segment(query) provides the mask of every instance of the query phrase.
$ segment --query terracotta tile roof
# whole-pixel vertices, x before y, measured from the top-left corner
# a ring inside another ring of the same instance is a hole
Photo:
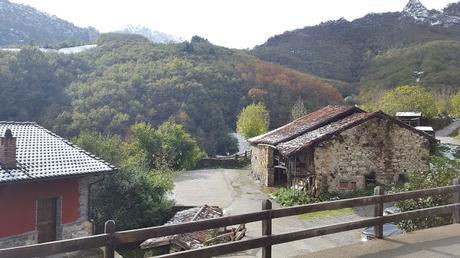
[[[339,106],[334,106],[330,105],[323,108],[307,115],[303,117],[297,119],[292,122],[274,130],[259,136],[249,139],[249,142],[255,144],[263,144],[276,145],[294,138],[307,132],[315,129],[340,118],[341,117],[354,113],[363,112],[363,111],[355,107]]]
[[[13,169],[5,169],[0,167],[0,183],[4,183],[24,181],[89,174],[93,174],[105,172],[111,172],[115,170],[113,166],[89,153],[77,147],[70,142],[33,122],[4,122],[0,121],[0,135],[3,136],[8,127],[12,132],[13,136],[17,138],[17,168]]]

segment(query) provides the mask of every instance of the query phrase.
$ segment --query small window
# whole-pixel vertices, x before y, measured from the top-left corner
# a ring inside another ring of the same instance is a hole
[[[404,183],[408,182],[406,174],[399,174],[398,179],[398,183]]]
[[[374,187],[376,184],[376,177],[375,173],[371,173],[373,174],[367,175],[365,177],[365,183],[366,187]]]
[[[340,189],[348,189],[348,182],[346,181],[340,181],[340,185],[339,183]]]

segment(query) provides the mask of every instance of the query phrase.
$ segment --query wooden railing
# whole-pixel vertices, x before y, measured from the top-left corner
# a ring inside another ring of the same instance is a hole
[[[264,200],[261,211],[211,219],[177,224],[122,231],[116,231],[115,222],[111,221],[106,222],[105,233],[92,236],[10,248],[0,249],[0,257],[4,258],[11,257],[30,257],[43,256],[67,252],[103,247],[106,258],[114,257],[114,251],[117,246],[143,241],[147,239],[178,234],[217,228],[234,225],[262,221],[262,235],[255,238],[231,242],[175,253],[159,256],[160,257],[209,257],[237,252],[257,248],[263,248],[262,257],[271,257],[271,249],[273,245],[361,228],[374,226],[377,238],[383,238],[383,223],[398,222],[403,220],[427,217],[438,215],[452,215],[454,223],[460,223],[460,189],[459,180],[455,179],[453,185],[449,186],[401,193],[385,194],[380,186],[375,188],[374,196],[356,198],[276,209],[272,209],[270,200]],[[374,205],[374,217],[343,223],[317,227],[281,234],[272,234],[272,220],[279,218],[312,212],[354,207],[368,205]],[[383,207],[384,203],[449,194],[454,196],[452,204],[404,212],[383,217]]]

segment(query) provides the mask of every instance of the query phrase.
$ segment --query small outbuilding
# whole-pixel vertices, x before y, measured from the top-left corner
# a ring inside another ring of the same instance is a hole
[[[356,107],[338,106],[327,106],[281,127],[259,136],[249,139],[252,153],[252,172],[254,176],[268,186],[285,186],[311,191],[313,195],[325,192],[346,191],[361,189],[376,183],[386,184],[399,181],[404,181],[408,173],[425,171],[429,170],[430,153],[437,141],[434,137],[424,132],[416,129],[382,112],[376,112],[368,113]]]
[[[420,126],[420,122],[422,114],[421,112],[397,112],[395,116],[396,118],[404,123],[413,127],[415,127]]]
[[[113,166],[81,149],[50,131],[33,122],[0,122],[0,248],[19,246],[91,235],[93,230],[89,215],[89,201],[92,186],[102,174],[114,172]]]

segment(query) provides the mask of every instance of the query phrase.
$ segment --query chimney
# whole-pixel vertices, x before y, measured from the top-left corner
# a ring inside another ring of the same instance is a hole
[[[5,133],[3,137],[0,137],[0,166],[4,169],[13,169],[17,167],[16,164],[17,164],[16,159],[16,140],[15,136],[14,138],[10,129],[6,129]]]

